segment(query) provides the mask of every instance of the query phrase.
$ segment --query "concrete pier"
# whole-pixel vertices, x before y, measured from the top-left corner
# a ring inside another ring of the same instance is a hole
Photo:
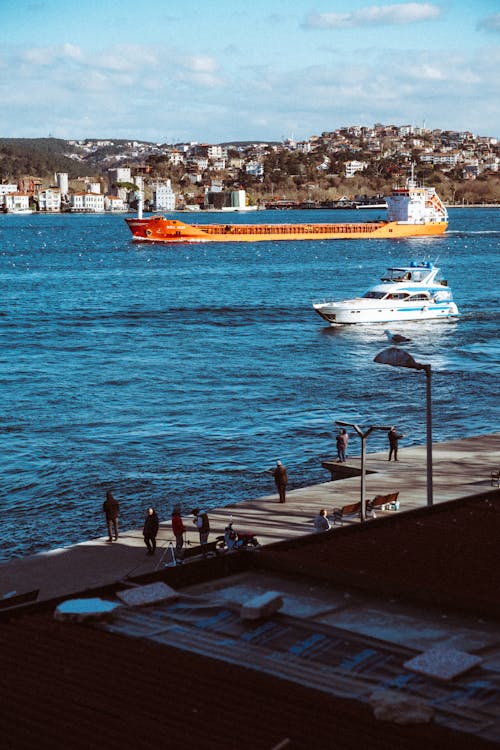
[[[169,519],[162,522],[157,540],[158,548],[155,556],[147,557],[141,529],[124,531],[117,542],[107,543],[107,536],[72,546],[9,561],[0,565],[0,598],[13,591],[19,594],[39,589],[38,600],[46,600],[113,583],[131,575],[137,576],[156,570],[169,561],[173,536]],[[313,520],[319,509],[325,507],[330,515],[333,508],[357,502],[360,494],[360,459],[348,457],[348,465],[359,475],[329,482],[329,471],[325,468],[325,482],[287,492],[286,504],[279,504],[276,493],[209,511],[211,527],[211,540],[221,533],[231,519],[236,530],[254,532],[261,544],[267,544],[314,532]],[[500,433],[496,433],[434,444],[433,452],[434,478],[434,502],[438,503],[479,494],[490,488],[490,472],[500,470]],[[426,505],[426,446],[399,448],[399,462],[387,462],[387,452],[371,454],[367,456],[366,499],[399,490],[400,513]],[[199,538],[190,517],[184,519],[188,544],[197,546]],[[293,481],[293,467],[288,466],[289,475]],[[272,477],[269,477],[269,488],[274,490]],[[346,523],[358,523],[357,519],[351,519]]]

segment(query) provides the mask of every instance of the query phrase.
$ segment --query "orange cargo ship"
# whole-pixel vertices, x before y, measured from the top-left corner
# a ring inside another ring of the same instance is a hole
[[[433,188],[425,187],[416,187],[411,179],[405,188],[395,188],[386,199],[388,207],[388,220],[362,223],[247,224],[188,224],[182,221],[161,217],[142,218],[141,208],[138,217],[125,219],[136,242],[183,243],[210,242],[245,242],[289,240],[372,239],[403,238],[441,235],[446,231],[448,224],[448,215],[445,207]]]

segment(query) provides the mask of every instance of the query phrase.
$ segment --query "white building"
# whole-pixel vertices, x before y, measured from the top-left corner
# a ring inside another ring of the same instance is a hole
[[[171,211],[175,210],[176,196],[171,187],[171,180],[169,179],[164,182],[157,182],[154,187],[153,194],[154,210],[165,211]]]
[[[219,145],[210,145],[207,149],[207,157],[211,160],[217,160],[225,158],[226,149]]]
[[[169,163],[175,166],[185,163],[185,155],[177,150],[173,150],[169,152],[168,157]]]
[[[25,211],[29,210],[29,194],[18,192],[11,192],[0,196],[0,203],[8,212]]]
[[[264,174],[264,165],[259,162],[254,161],[246,163],[245,169],[246,173],[252,175],[256,177],[262,177]]]
[[[0,184],[0,196],[7,195],[5,194],[11,193],[15,193],[19,190],[17,184]]]
[[[346,178],[352,178],[357,172],[362,171],[366,169],[368,165],[366,162],[362,162],[357,160],[352,160],[345,163],[345,174]]]
[[[38,207],[39,211],[50,212],[59,212],[61,209],[61,188],[48,187],[39,191],[38,196]]]
[[[116,196],[106,195],[104,198],[104,207],[105,211],[116,212],[123,212],[128,210],[128,206],[120,197]]]
[[[71,211],[76,212],[104,212],[104,196],[101,194],[81,192],[71,194]]]

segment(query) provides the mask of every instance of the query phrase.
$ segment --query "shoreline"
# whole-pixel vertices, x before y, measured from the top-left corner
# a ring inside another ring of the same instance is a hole
[[[110,544],[105,536],[68,546],[0,562],[0,598],[15,591],[17,596],[38,589],[38,601],[67,596],[116,582],[131,575],[138,576],[158,570],[165,563],[174,540],[169,520],[161,520],[156,556],[147,556],[141,529],[122,530],[118,541]],[[313,533],[313,519],[321,507],[327,508],[330,518],[334,508],[359,501],[360,457],[350,458],[348,465],[357,471],[358,475],[330,482],[325,468],[325,482],[289,491],[286,504],[280,504],[275,493],[208,511],[211,526],[210,541],[222,533],[229,520],[233,521],[236,530],[253,532],[262,546]],[[500,452],[500,432],[471,438],[435,443],[433,447],[434,487],[435,504],[483,494],[491,489],[490,472],[496,469]],[[399,491],[400,511],[376,511],[379,517],[413,510],[426,505],[426,446],[400,447],[398,464],[387,461],[387,452],[367,454],[366,498]],[[189,516],[183,516],[187,531],[187,546],[198,546],[197,533]],[[344,523],[360,523],[355,518]]]

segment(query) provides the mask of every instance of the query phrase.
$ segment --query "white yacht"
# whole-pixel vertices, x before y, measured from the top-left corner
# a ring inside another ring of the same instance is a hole
[[[312,303],[317,313],[332,325],[371,323],[380,323],[448,318],[459,316],[458,308],[454,302],[452,292],[445,280],[441,278],[440,269],[430,262],[420,263],[412,262],[407,266],[390,267],[381,279],[381,283],[371,287],[363,296],[341,301],[329,300],[317,300]]]

